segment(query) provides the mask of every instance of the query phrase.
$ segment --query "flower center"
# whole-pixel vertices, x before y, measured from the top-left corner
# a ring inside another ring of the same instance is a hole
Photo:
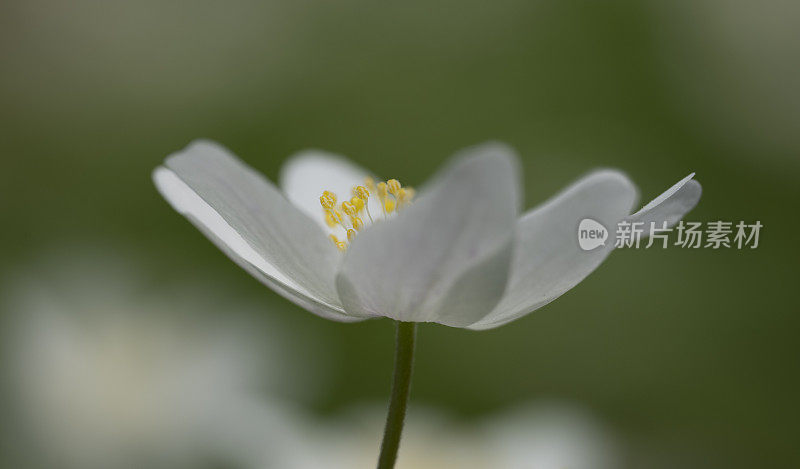
[[[349,243],[353,241],[357,234],[368,226],[381,220],[390,218],[412,201],[415,193],[414,189],[410,187],[403,187],[397,179],[391,179],[385,182],[375,182],[370,176],[364,179],[364,185],[359,185],[352,188],[352,197],[337,206],[337,195],[330,191],[324,191],[320,197],[320,203],[322,207],[326,223],[332,230],[339,233],[344,232],[344,239],[340,240],[335,233],[331,233],[329,237],[340,251],[345,251]],[[372,202],[372,209],[380,212],[373,215],[370,208]],[[377,194],[377,200],[370,199],[372,194]]]

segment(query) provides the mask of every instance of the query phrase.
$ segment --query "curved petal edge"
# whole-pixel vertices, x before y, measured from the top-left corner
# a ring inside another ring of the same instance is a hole
[[[185,216],[233,260],[264,283],[282,295],[323,317],[338,320],[350,320],[342,309],[333,287],[333,276],[340,257],[316,225],[294,207],[267,180],[213,142],[199,141],[168,157],[164,166],[158,167],[153,173],[153,180],[159,191],[176,210]]]

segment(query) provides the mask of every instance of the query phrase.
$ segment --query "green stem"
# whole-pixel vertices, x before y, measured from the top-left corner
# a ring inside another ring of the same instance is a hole
[[[415,345],[416,323],[397,321],[393,381],[388,411],[377,469],[393,469],[396,460],[405,417],[410,389]]]

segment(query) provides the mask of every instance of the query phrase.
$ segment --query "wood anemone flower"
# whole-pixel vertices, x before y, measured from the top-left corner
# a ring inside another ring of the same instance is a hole
[[[612,228],[621,220],[643,223],[645,237],[651,222],[674,224],[695,206],[702,190],[690,174],[637,212],[631,213],[638,199],[636,186],[620,171],[605,169],[591,172],[543,204],[520,215],[521,190],[517,159],[512,149],[500,143],[483,144],[460,152],[414,196],[396,180],[375,184],[371,173],[337,156],[318,151],[305,151],[289,159],[282,171],[280,189],[215,142],[198,141],[170,156],[154,172],[153,179],[161,194],[232,259],[266,285],[298,305],[324,318],[347,322],[382,316],[405,322],[432,322],[471,329],[487,329],[500,326],[542,307],[578,284],[614,249],[613,242],[593,251],[582,251],[577,244],[577,225],[587,217]]]

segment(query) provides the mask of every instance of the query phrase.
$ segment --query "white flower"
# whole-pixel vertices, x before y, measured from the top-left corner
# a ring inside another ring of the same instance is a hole
[[[283,191],[214,142],[198,141],[170,157],[154,171],[154,182],[163,196],[244,269],[285,297],[319,316],[340,321],[356,321],[380,315],[401,321],[430,322],[473,329],[494,328],[538,309],[573,287],[597,267],[613,249],[612,243],[588,253],[579,249],[575,233],[580,220],[589,217],[611,228],[623,219],[644,223],[645,232],[652,221],[673,223],[683,217],[699,201],[701,186],[689,175],[634,214],[630,214],[638,198],[636,186],[620,171],[601,170],[590,173],[550,200],[519,217],[521,193],[515,152],[503,144],[491,143],[464,150],[421,190],[415,201],[357,234],[343,255],[328,238],[320,196],[326,190],[345,196],[372,174],[339,157],[318,151],[306,151],[291,158],[283,168],[281,182]],[[381,205],[369,205],[373,218],[383,218]]]
[[[281,352],[261,329],[228,306],[221,318],[210,316],[210,299],[190,288],[183,297],[190,303],[170,299],[178,296],[173,288],[167,297],[144,292],[142,280],[117,263],[85,259],[63,258],[64,265],[46,263],[29,273],[25,268],[14,269],[14,281],[1,282],[4,315],[0,331],[2,383],[9,383],[9,399],[3,402],[2,435],[15,435],[15,448],[28,463],[22,466],[93,469],[197,467],[208,458],[238,465],[264,461],[264,449],[282,450],[291,419],[278,401],[256,397],[260,388],[286,382],[280,366],[267,357],[281,357],[282,362],[294,355]]]
[[[613,469],[621,466],[620,447],[615,435],[592,415],[581,408],[563,402],[540,402],[514,407],[501,414],[470,422],[458,422],[438,412],[423,408],[410,411],[401,455],[397,462],[397,469],[421,469],[451,467],[466,469],[494,468],[499,469]],[[361,408],[354,412],[350,412],[333,421],[307,421],[308,428],[303,432],[304,444],[301,451],[286,452],[277,467],[284,469],[347,469],[373,466],[377,450],[383,418],[381,408]],[[261,465],[263,469],[273,466]]]

